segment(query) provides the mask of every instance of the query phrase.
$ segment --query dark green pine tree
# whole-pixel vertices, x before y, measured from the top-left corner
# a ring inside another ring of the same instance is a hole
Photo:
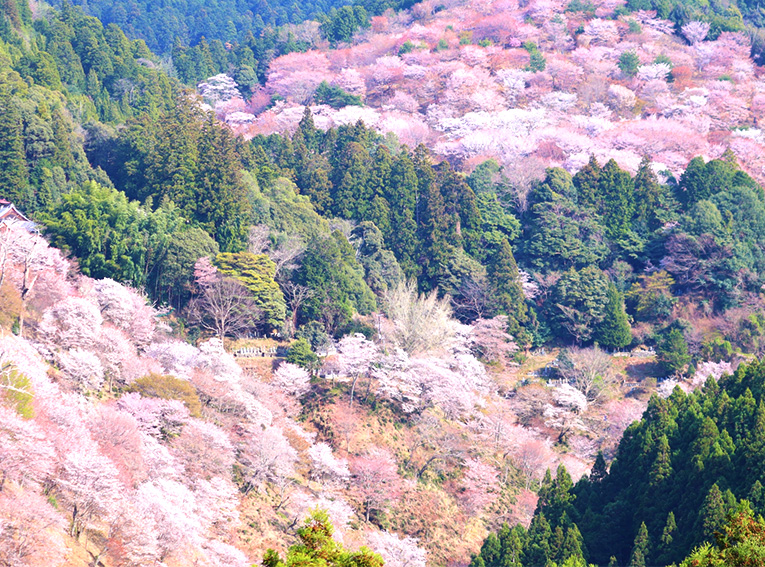
[[[671,466],[670,447],[666,435],[661,435],[658,440],[657,454],[649,473],[649,482],[652,487],[659,487],[664,481],[670,477],[673,471]]]
[[[8,92],[0,94],[0,198],[5,198],[23,209],[31,208],[33,199],[28,180],[28,172],[24,147],[24,142],[21,118],[18,107]]]
[[[217,124],[211,115],[202,128],[198,149],[199,165],[195,187],[196,212],[195,218],[215,239],[223,252],[236,252],[244,249],[246,242],[250,216],[248,208],[247,193],[241,177],[241,163],[235,149],[235,141],[230,130]]]
[[[390,234],[391,230],[391,216],[390,205],[387,199],[387,194],[390,187],[391,181],[392,158],[389,150],[384,146],[379,146],[374,155],[374,160],[369,179],[369,187],[372,197],[372,201],[367,212],[366,219],[371,221],[380,229],[383,234]]]
[[[493,533],[489,533],[481,548],[480,555],[485,567],[501,567],[502,563],[501,564],[502,549],[499,537]]]
[[[534,515],[528,533],[528,540],[523,552],[522,564],[532,566],[546,566],[552,558],[550,543],[553,536],[552,530],[549,523],[546,519],[544,513],[539,513]]]
[[[595,462],[590,473],[589,478],[591,483],[599,483],[603,481],[608,475],[607,466],[605,459],[603,455],[602,451],[598,451]]]
[[[415,220],[415,211],[418,189],[417,177],[412,160],[407,152],[402,152],[392,165],[389,189],[387,196],[390,208],[390,229],[387,234],[383,229],[383,234],[387,245],[395,255],[407,278],[417,278],[420,273],[420,267],[415,260],[417,244],[417,228]]]
[[[499,536],[501,547],[501,562],[499,567],[522,567],[522,557],[526,536],[525,530],[522,525],[517,525],[511,528],[505,523],[499,532]]]
[[[658,358],[666,371],[672,373],[677,373],[682,374],[686,369],[691,360],[687,342],[679,329],[673,328],[660,340],[657,349]]]
[[[677,529],[677,527],[674,512],[670,511],[667,516],[666,522],[661,535],[659,549],[660,553],[661,553],[658,559],[661,563],[669,563],[668,554],[670,553],[674,539],[674,535]]]
[[[306,148],[309,152],[314,153],[318,152],[320,146],[322,133],[315,125],[310,107],[306,106],[303,116],[300,121],[296,132],[296,136],[299,134],[302,138]]]
[[[597,326],[594,335],[595,339],[601,347],[610,350],[617,350],[627,346],[631,343],[632,339],[631,330],[625,309],[622,294],[618,291],[613,283],[609,282],[604,318]]]
[[[490,286],[493,306],[496,311],[508,317],[508,332],[518,340],[523,340],[522,326],[528,321],[528,311],[524,296],[519,273],[509,242],[504,237],[494,257],[489,259],[488,271],[488,280]]]
[[[584,562],[585,555],[584,552],[584,544],[582,536],[576,524],[573,524],[567,528],[566,527],[565,537],[559,553],[559,565],[573,557],[578,559]]]
[[[681,177],[677,187],[677,198],[684,206],[686,210],[698,201],[706,199],[712,194],[712,188],[710,185],[710,177],[705,163],[702,157],[695,157],[689,163]]]
[[[765,490],[760,480],[756,480],[749,492],[748,499],[752,506],[753,510],[757,513],[762,514],[762,511],[765,510]]]
[[[633,180],[635,201],[635,210],[634,225],[637,232],[643,236],[661,227],[662,221],[657,215],[663,190],[651,166],[650,158],[644,157]]]
[[[601,213],[608,237],[617,242],[628,237],[631,228],[634,209],[634,188],[632,179],[628,173],[620,168],[612,158],[601,170],[598,180],[598,188],[602,203]]]
[[[569,526],[571,514],[573,507],[573,503],[576,498],[572,491],[574,485],[570,475],[562,463],[558,468],[554,480],[548,470],[542,482],[539,492],[539,499],[537,505],[537,511],[545,514],[552,526]]]
[[[601,169],[595,157],[591,156],[588,164],[584,166],[581,170],[574,175],[573,180],[574,185],[577,191],[577,201],[580,206],[589,207],[597,211],[602,210],[603,206],[602,199],[599,190],[599,180]]]
[[[725,522],[726,513],[725,504],[722,493],[716,482],[709,490],[699,511],[697,522],[697,529],[700,530],[699,535],[701,540],[711,540],[714,533],[722,528]]]
[[[419,283],[422,291],[430,291],[436,288],[443,268],[447,265],[453,251],[453,246],[449,238],[449,218],[446,213],[443,197],[436,181],[436,174],[430,163],[430,154],[424,146],[420,145],[416,150],[413,161],[418,182],[419,198],[416,216],[419,247],[417,257],[422,270]]]
[[[364,146],[357,142],[349,142],[345,147],[340,156],[336,167],[333,172],[333,213],[342,218],[358,220],[364,220],[371,202],[371,196],[369,188],[369,175],[371,160],[368,152]]]
[[[645,522],[642,522],[634,541],[629,563],[629,567],[646,567],[650,548],[650,541]]]

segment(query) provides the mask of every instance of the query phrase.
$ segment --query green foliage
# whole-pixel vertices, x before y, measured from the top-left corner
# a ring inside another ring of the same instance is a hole
[[[352,552],[345,549],[340,543],[335,541],[332,536],[334,531],[327,514],[324,510],[317,509],[312,511],[301,527],[297,531],[298,542],[290,547],[284,562],[274,550],[267,550],[262,563],[263,567],[383,567],[383,561],[381,557],[365,547],[361,547],[357,552]]]
[[[311,289],[314,294],[305,303],[301,311],[302,320],[322,320],[327,330],[332,333],[344,326],[350,321],[354,311],[364,314],[370,313],[376,304],[374,295],[363,279],[363,270],[356,260],[354,249],[347,240],[338,230],[327,237],[319,237],[309,242],[300,266],[294,277],[294,281]]]
[[[324,35],[333,45],[339,42],[350,42],[355,32],[358,30],[369,26],[369,14],[363,6],[343,6],[338,9],[331,10],[327,19],[321,24],[321,30]]]
[[[558,281],[552,291],[552,310],[551,319],[555,325],[554,330],[560,336],[573,338],[577,343],[588,343],[593,337],[594,331],[606,316],[606,306],[608,302],[608,295],[609,283],[607,276],[600,270],[592,265],[578,271],[572,268],[563,274]]]
[[[719,567],[752,566],[765,564],[765,520],[759,515],[755,516],[748,502],[742,501],[734,512],[729,515],[725,524],[719,531],[714,534],[715,544],[706,543],[695,550],[681,563],[681,567]]]
[[[125,389],[126,392],[135,392],[144,397],[171,400],[178,400],[184,403],[192,416],[197,417],[201,417],[201,412],[202,406],[198,395],[193,385],[186,380],[181,379],[168,375],[161,375],[153,373],[138,379]]]
[[[62,196],[60,203],[51,207],[40,215],[46,233],[57,247],[69,251],[77,257],[83,273],[94,278],[110,278],[142,287],[146,283],[148,275],[162,259],[170,235],[180,227],[178,212],[169,205],[152,212],[147,211],[134,202],[129,202],[124,194],[112,188],[88,181],[80,188]]]
[[[673,306],[676,301],[671,292],[671,287],[675,284],[672,278],[666,271],[662,270],[648,275],[642,275],[638,277],[638,282],[634,283],[625,296],[626,302],[637,321],[663,321],[671,315]]]
[[[276,265],[266,254],[254,254],[247,252],[239,253],[222,253],[217,255],[214,260],[214,264],[223,275],[229,276],[241,282],[250,292],[255,305],[262,310],[264,322],[269,329],[277,329],[282,325],[286,317],[286,306],[284,297],[280,288],[274,278],[276,270]]]
[[[752,498],[763,506],[761,478],[765,470],[765,363],[755,361],[748,365],[741,365],[732,376],[723,377],[718,383],[711,379],[701,390],[687,394],[678,389],[667,399],[652,396],[642,419],[627,428],[607,473],[604,460],[590,477],[573,486],[569,478],[559,470],[556,480],[548,473],[542,483],[539,504],[524,544],[524,564],[543,565],[549,560],[556,560],[552,550],[561,537],[555,535],[558,527],[565,533],[566,526],[578,527],[588,560],[600,565],[664,565],[680,562],[696,548],[683,566],[732,565],[759,565],[758,561],[737,563],[727,562],[738,555],[759,548],[764,525],[747,506],[736,508],[742,498]],[[725,516],[732,513],[739,518],[726,524]],[[712,538],[719,543],[716,548],[706,542]]]
[[[565,11],[568,12],[583,12],[588,15],[595,15],[595,5],[591,1],[587,0],[571,0],[567,5]]]
[[[628,346],[632,340],[629,322],[625,310],[622,296],[611,282],[608,287],[604,318],[596,328],[594,336],[595,341],[602,347],[606,349],[615,350]]]
[[[528,321],[527,308],[521,284],[519,272],[508,241],[503,239],[496,254],[492,259],[488,272],[488,278],[493,306],[497,313],[508,316],[508,332],[518,340],[522,341],[521,327]]]
[[[629,567],[646,567],[646,558],[648,557],[650,548],[650,542],[645,522],[642,522],[634,541],[632,552],[630,558]]]
[[[625,51],[620,55],[617,67],[627,76],[631,77],[636,75],[640,64],[640,61],[635,51]]]
[[[415,46],[411,41],[407,40],[400,46],[399,51],[399,55],[404,55],[411,52],[415,49]]]
[[[9,362],[0,362],[0,401],[14,410],[25,419],[31,419],[34,415],[34,409],[33,405],[34,395],[30,380]]]
[[[657,355],[666,372],[674,374],[683,374],[692,360],[688,350],[688,345],[681,331],[676,328],[671,328],[665,335],[660,338],[657,347]]]
[[[197,227],[191,227],[186,230],[174,232],[168,240],[164,258],[150,274],[147,288],[157,300],[166,302],[179,310],[187,303],[192,293],[194,265],[199,258],[206,257],[215,258],[219,252],[218,244],[203,230]]]
[[[321,324],[316,321],[312,321],[299,328],[296,334],[296,338],[306,340],[310,346],[310,350],[314,351],[327,346],[330,342],[330,338]]]
[[[529,63],[526,68],[527,71],[538,72],[544,71],[546,64],[546,60],[538,48],[537,44],[530,41],[525,41],[523,47],[529,54],[530,58]]]
[[[634,34],[638,34],[642,33],[642,27],[636,20],[632,19],[628,20],[628,29],[629,33]],[[657,62],[659,62],[657,57]]]
[[[286,357],[286,361],[293,364],[300,366],[311,372],[316,371],[319,361],[318,357],[313,351],[311,345],[306,338],[299,338],[289,347]]]
[[[360,96],[349,94],[341,88],[336,86],[331,86],[324,80],[317,88],[314,94],[314,102],[317,104],[325,104],[337,109],[347,106],[362,106],[363,102]]]

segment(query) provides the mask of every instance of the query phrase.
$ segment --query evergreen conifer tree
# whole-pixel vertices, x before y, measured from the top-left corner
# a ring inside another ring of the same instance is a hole
[[[622,295],[618,291],[613,283],[609,283],[604,318],[597,326],[594,337],[600,346],[606,349],[613,350],[619,349],[627,346],[631,343],[632,337]]]
[[[508,332],[517,339],[523,340],[522,333],[522,327],[528,320],[528,312],[517,266],[509,243],[505,237],[501,243],[497,252],[490,262],[487,272],[492,295],[492,303],[497,312],[506,315],[508,319]]]
[[[0,197],[7,199],[23,209],[32,206],[32,195],[28,181],[28,174],[21,118],[18,108],[9,93],[0,93]]]
[[[630,558],[629,567],[646,567],[650,546],[650,542],[645,522],[642,522],[635,538]]]

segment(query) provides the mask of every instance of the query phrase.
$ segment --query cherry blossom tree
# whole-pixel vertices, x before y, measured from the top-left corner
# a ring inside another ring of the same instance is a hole
[[[194,296],[187,307],[189,320],[193,323],[213,332],[220,338],[231,335],[238,335],[257,325],[261,314],[244,285],[232,278],[219,276],[208,285],[204,285],[197,279],[197,283],[200,289],[200,293]]]
[[[465,461],[466,470],[463,482],[464,490],[460,495],[460,499],[467,513],[471,515],[479,514],[496,500],[499,495],[498,491],[499,477],[496,468],[476,459],[470,458]]]
[[[139,427],[135,418],[127,412],[117,410],[114,406],[104,404],[99,407],[91,417],[89,423],[93,438],[98,445],[101,452],[112,461],[119,473],[120,480],[127,486],[134,486],[145,480],[147,475],[146,466],[143,457],[143,444]]]
[[[403,537],[391,532],[383,531],[381,532],[372,532],[367,538],[371,547],[383,557],[386,566],[391,567],[425,567],[427,563],[427,551],[418,545],[418,539],[411,537]]]
[[[61,349],[80,348],[90,349],[94,347],[98,339],[103,319],[98,307],[86,299],[78,297],[69,297],[48,309],[43,315],[38,330],[41,339],[48,345],[54,345]]]
[[[25,420],[14,411],[0,404],[0,492],[2,492],[7,482],[15,482],[24,486],[30,484],[41,484],[53,475],[56,457],[54,448],[41,428],[33,421]]]
[[[290,444],[280,428],[274,427],[268,427],[264,429],[257,427],[250,427],[241,429],[237,445],[237,462],[242,471],[245,491],[260,490],[267,481],[278,484],[288,480],[294,473],[294,466],[298,459],[297,451]]]
[[[32,566],[36,565],[54,567],[65,564],[67,549],[60,534],[64,529],[66,523],[44,496],[30,491],[13,492],[7,491],[0,492],[0,564],[10,566]]]
[[[196,419],[190,419],[183,428],[182,433],[172,440],[172,447],[179,462],[184,464],[184,476],[190,480],[201,478],[220,477],[227,477],[231,472],[235,459],[232,445],[227,434],[221,429],[212,423]]]
[[[283,362],[274,373],[273,384],[294,396],[300,397],[309,391],[310,387],[310,377],[307,371],[303,368],[291,363]]]
[[[342,483],[346,481],[350,478],[351,474],[348,468],[348,463],[343,459],[338,458],[333,454],[332,449],[327,443],[319,442],[308,449],[308,454],[311,460],[312,477],[316,480],[320,480],[329,483]]]
[[[337,348],[338,352],[338,369],[341,373],[351,377],[352,382],[349,405],[352,405],[356,384],[360,378],[368,375],[379,354],[378,347],[373,342],[369,341],[362,335],[356,333],[356,335],[344,337],[340,342]]]
[[[155,398],[145,398],[136,393],[129,393],[120,397],[116,405],[118,409],[128,413],[134,417],[140,430],[158,439],[164,439],[180,434],[184,426],[190,420],[188,408],[179,400],[167,400]]]
[[[56,484],[61,493],[63,499],[71,509],[71,536],[77,537],[100,522],[106,521],[118,511],[124,486],[119,480],[119,472],[111,461],[93,448],[80,447],[65,456],[60,474],[56,480]]]
[[[370,514],[374,511],[382,511],[388,502],[397,498],[401,490],[401,479],[397,472],[397,464],[391,453],[384,449],[374,449],[363,456],[354,457],[351,461],[350,466],[353,477],[353,486],[363,508],[366,521],[370,521]]]
[[[100,390],[104,380],[105,375],[103,366],[98,357],[90,351],[79,348],[73,348],[66,351],[58,352],[57,360],[63,374],[76,386],[83,391],[96,391]]]
[[[612,368],[612,357],[596,346],[591,348],[570,348],[563,353],[558,369],[558,373],[573,386],[583,394],[588,402],[596,401],[610,389],[617,384],[617,377]]]
[[[518,347],[513,341],[511,336],[506,332],[507,326],[507,316],[498,316],[491,319],[479,319],[474,323],[471,334],[473,341],[473,350],[478,357],[490,362],[496,362],[505,365],[509,362],[513,353],[517,351]]]
[[[155,312],[147,303],[147,299],[136,291],[109,279],[95,281],[94,288],[99,307],[102,315],[106,321],[110,322],[127,334],[138,347],[145,347],[153,340],[155,329]]]
[[[683,34],[692,45],[695,45],[705,40],[709,32],[710,26],[707,22],[693,21],[684,25],[681,29]]]
[[[567,436],[570,432],[585,429],[584,424],[580,416],[587,408],[587,401],[585,395],[574,387],[567,384],[564,384],[555,388],[553,394],[555,405],[547,404],[544,409],[545,425],[557,430],[558,438],[558,442],[562,443],[566,441]]]

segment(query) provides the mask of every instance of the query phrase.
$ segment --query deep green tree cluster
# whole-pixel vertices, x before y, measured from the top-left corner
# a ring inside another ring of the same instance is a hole
[[[6,24],[5,32],[0,33],[0,195],[11,200],[30,214],[56,203],[61,195],[89,180],[109,185],[108,177],[91,168],[86,158],[81,141],[74,132],[84,127],[93,139],[111,128],[102,123],[115,124],[140,114],[151,118],[170,107],[178,93],[176,83],[157,67],[156,60],[142,41],[129,41],[117,26],[103,27],[100,22],[65,3],[60,11],[46,11],[46,17],[32,20],[27,1],[15,0],[0,6],[0,21]]]
[[[389,8],[398,9],[408,8],[416,2],[412,0],[363,0],[352,2],[345,0],[305,0],[298,2],[291,0],[182,0],[171,3],[159,3],[148,0],[135,0],[129,4],[116,0],[73,0],[79,5],[106,24],[117,24],[132,38],[144,40],[152,50],[164,55],[170,53],[177,39],[183,45],[198,45],[204,37],[208,42],[216,41],[230,45],[244,41],[248,34],[258,36],[265,30],[271,31],[288,24],[299,24],[305,20],[336,21],[330,25],[331,36],[340,41],[347,41],[342,35],[349,24],[367,23],[369,15],[380,14]],[[350,9],[350,19],[344,9]]]
[[[316,509],[312,511],[301,527],[297,531],[298,542],[288,549],[285,559],[282,559],[276,551],[270,549],[265,553],[262,563],[262,567],[384,567],[382,557],[363,546],[357,551],[346,550],[343,545],[333,539],[334,529],[325,510]]]
[[[242,164],[237,148],[238,142],[229,130],[215,121],[211,116],[202,115],[193,107],[179,99],[175,108],[154,120],[147,116],[131,122],[113,137],[102,140],[98,146],[92,145],[90,153],[91,159],[105,170],[115,185],[131,199],[138,201],[153,209],[169,202],[173,203],[186,218],[208,232],[225,252],[235,252],[243,249],[252,215],[247,189],[242,174]]]
[[[481,313],[462,313],[469,319],[493,313],[508,315],[513,334],[522,334],[522,327],[529,321],[528,308],[510,243],[521,232],[518,221],[490,190],[476,196],[466,177],[458,173],[446,162],[436,163],[429,151],[422,146],[412,150],[398,145],[360,123],[322,132],[315,127],[310,111],[306,111],[292,139],[277,135],[256,137],[252,142],[252,154],[261,187],[272,183],[263,174],[289,177],[322,215],[352,220],[360,223],[350,239],[358,245],[356,256],[364,267],[368,283],[379,294],[402,278],[417,279],[422,292],[438,289],[459,301],[472,292],[480,296]],[[313,239],[303,260],[304,270],[297,272],[299,278],[306,278],[305,264],[314,246],[322,246],[329,255],[328,240],[324,237]],[[312,298],[305,306],[320,305],[323,292]],[[351,302],[358,311],[369,302],[355,300]],[[327,291],[336,293],[341,289],[332,285]]]
[[[733,375],[724,377],[718,382],[711,380],[699,391],[685,395],[678,387],[669,398],[652,397],[641,421],[633,423],[625,432],[609,470],[600,454],[590,476],[573,485],[565,469],[559,469],[555,480],[548,474],[542,484],[539,503],[527,535],[511,541],[509,532],[523,534],[523,528],[507,528],[486,540],[480,556],[488,566],[490,557],[510,554],[521,558],[522,565],[543,565],[566,558],[554,553],[566,539],[567,530],[580,535],[578,547],[585,559],[599,565],[613,564],[643,566],[677,564],[695,548],[702,546],[688,565],[754,565],[759,563],[712,563],[709,557],[725,557],[727,548],[738,544],[731,537],[725,520],[746,498],[757,515],[765,512],[765,494],[762,483],[765,462],[765,363],[756,361],[739,367]],[[758,526],[749,511],[736,520],[753,528]],[[716,542],[720,551],[703,544]],[[544,535],[535,539],[530,535],[535,531]],[[739,548],[728,553],[746,551]]]

